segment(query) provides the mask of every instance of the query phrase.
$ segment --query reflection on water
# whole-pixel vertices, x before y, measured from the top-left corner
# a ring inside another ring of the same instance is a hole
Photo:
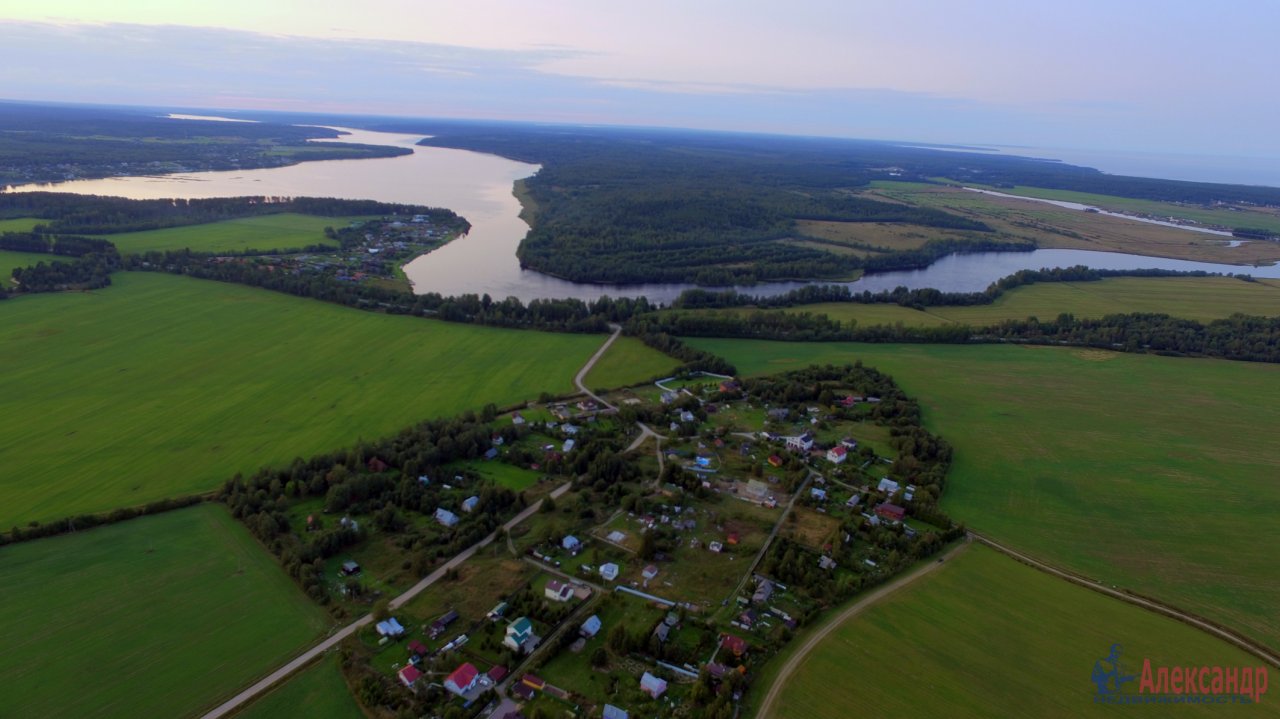
[[[669,303],[692,284],[599,285],[570,282],[520,268],[514,252],[529,228],[518,216],[520,207],[512,192],[513,182],[537,172],[538,166],[462,150],[415,146],[422,136],[345,129],[348,134],[331,141],[409,147],[414,154],[390,158],[307,162],[279,168],[85,180],[17,187],[14,191],[44,190],[129,197],[134,199],[227,197],[252,195],[333,197],[446,207],[465,217],[473,226],[468,235],[407,264],[405,269],[417,293],[436,292],[447,296],[467,293],[488,294],[498,300],[512,295],[524,301],[554,298],[596,299],[602,295],[648,297],[651,301]],[[842,284],[857,292],[929,287],[956,292],[981,291],[997,279],[1020,270],[1083,265],[1101,269],[1153,268],[1251,274],[1259,277],[1280,278],[1280,266],[1256,268],[1080,250],[1040,250],[1028,252],[951,255],[922,270],[871,275],[850,283],[775,282],[739,288],[743,292],[769,297],[811,284]]]

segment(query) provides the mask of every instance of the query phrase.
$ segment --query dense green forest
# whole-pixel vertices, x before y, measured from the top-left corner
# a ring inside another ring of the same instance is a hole
[[[129,108],[45,106],[3,101],[0,105],[0,185],[53,182],[71,179],[207,170],[228,170],[284,166],[307,160],[394,156],[409,153],[409,149],[355,144],[309,143],[308,139],[336,137],[336,132],[322,128],[275,124],[166,119],[163,111]]]

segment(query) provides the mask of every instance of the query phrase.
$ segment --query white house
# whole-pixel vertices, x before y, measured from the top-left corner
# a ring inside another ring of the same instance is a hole
[[[602,627],[602,623],[597,615],[593,615],[582,624],[580,631],[581,635],[588,638],[594,637],[599,632]]]
[[[837,446],[827,451],[826,459],[831,462],[837,464],[843,463],[847,459],[848,451],[846,447],[842,446]]]
[[[461,507],[462,510],[469,513],[474,512],[478,505],[480,500],[479,500],[478,496],[471,496],[462,502]]]
[[[890,494],[896,493],[900,487],[899,483],[886,477],[885,477],[880,480],[876,490]]]
[[[544,590],[545,597],[554,601],[561,602],[569,601],[574,595],[574,591],[572,585],[556,580],[549,581]]]
[[[576,553],[580,549],[582,545],[581,541],[574,536],[568,535],[562,539],[562,546],[565,550]]]
[[[438,508],[434,516],[437,522],[446,527],[452,527],[458,524],[459,518],[453,513],[443,508]]]
[[[640,689],[655,699],[659,698],[667,689],[667,682],[659,677],[655,676],[646,671],[641,678]]]
[[[478,681],[480,674],[475,666],[470,663],[464,663],[448,676],[443,683],[445,689],[458,696],[464,695],[475,687]]]
[[[603,579],[610,581],[614,581],[616,580],[620,570],[618,565],[614,563],[605,563],[599,567],[599,573]]]
[[[807,452],[811,450],[814,444],[814,439],[812,434],[807,432],[801,435],[787,438],[787,445],[788,449],[798,452]]]

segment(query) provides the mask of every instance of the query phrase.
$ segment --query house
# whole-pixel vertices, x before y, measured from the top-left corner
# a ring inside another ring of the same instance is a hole
[[[562,446],[562,452],[567,453],[571,452],[575,446],[575,439],[566,439]]]
[[[708,549],[713,552],[717,553],[721,553],[723,550],[723,544],[718,541],[711,541],[708,545]]]
[[[769,465],[778,468],[783,467],[784,461],[778,454],[773,454],[767,460]]]
[[[807,432],[801,435],[787,438],[787,448],[792,451],[797,452],[807,452],[811,450],[814,444],[814,438],[811,433]]]
[[[823,555],[819,560],[819,568],[825,570],[830,570],[835,568],[837,564],[831,557]]]
[[[456,611],[451,610],[444,615],[433,622],[429,630],[429,636],[433,639],[437,638],[445,633],[449,625],[456,621],[459,615]]]
[[[646,671],[641,678],[640,685],[641,690],[648,694],[655,699],[659,698],[667,689],[667,682],[661,678],[657,677]]]
[[[877,486],[878,491],[891,495],[897,492],[900,486],[899,483],[886,477],[882,478]]]
[[[758,620],[758,613],[753,609],[745,609],[738,617],[737,622],[750,630]]]
[[[478,496],[471,496],[462,502],[461,509],[465,512],[470,513],[475,511],[478,506],[480,501]]]
[[[393,617],[375,624],[375,630],[380,636],[394,638],[401,636],[405,633],[404,627]]]
[[[811,497],[819,501],[825,501],[827,498],[826,490],[821,488],[815,488],[810,489]]]
[[[741,385],[735,380],[724,380],[719,385],[719,392],[727,394],[737,392],[741,389]]]
[[[830,462],[837,464],[843,463],[847,459],[848,453],[848,449],[843,446],[836,446],[827,451],[826,455],[826,459]]]
[[[367,466],[368,470],[373,473],[379,473],[387,471],[389,469],[389,465],[378,457],[373,457],[368,461]]]
[[[495,620],[504,616],[509,607],[507,602],[503,601],[498,604],[487,614],[487,618],[491,620]]]
[[[860,397],[849,395],[838,401],[840,405],[845,408],[849,408],[855,406],[862,399]]]
[[[766,603],[771,599],[774,589],[773,583],[767,579],[761,578],[758,583],[755,591],[752,597],[752,603],[758,605]]]
[[[678,397],[677,393],[670,391],[665,391],[661,394],[660,399],[662,404],[670,404],[676,401]]]
[[[845,437],[840,441],[840,445],[849,450],[854,450],[857,448],[858,444],[856,440],[850,437]]]
[[[527,422],[520,412],[513,413],[512,421],[513,425],[522,425]]]
[[[680,421],[684,423],[692,423],[696,421],[696,417],[691,411],[685,410],[680,413]]]
[[[876,507],[875,511],[877,515],[887,520],[901,522],[905,517],[905,509],[900,506],[888,503],[882,503]]]
[[[603,710],[602,719],[629,719],[629,715],[627,711],[624,710],[609,704],[606,704]]]
[[[428,647],[416,639],[411,641],[407,644],[407,648],[411,654],[420,657],[424,657],[430,654],[430,651]]]
[[[528,702],[535,698],[535,691],[530,687],[522,683],[517,683],[510,688],[511,694],[521,701]]]
[[[715,679],[720,679],[722,678],[731,671],[730,667],[719,663],[712,662],[705,665],[706,670],[711,677]]]
[[[905,489],[903,495],[903,499],[906,501],[911,501],[913,500],[916,489],[915,485],[908,485]]]
[[[565,423],[561,428],[563,432],[567,435],[572,436],[576,436],[580,430],[577,426],[567,423]]]
[[[497,433],[493,433],[491,436],[491,441],[494,446],[500,446],[504,445],[505,440],[501,434]]]
[[[605,563],[599,567],[599,573],[604,580],[609,581],[615,581],[619,573],[619,568],[617,564],[613,563]]]
[[[745,639],[732,635],[727,634],[723,636],[720,647],[729,652],[736,657],[740,657],[748,651],[748,645]]]
[[[602,622],[597,615],[592,615],[580,626],[580,634],[585,637],[590,638],[595,636],[600,630],[602,626]]]
[[[550,580],[547,584],[544,590],[544,596],[548,599],[559,602],[565,602],[574,597],[574,592],[573,588],[570,584],[556,580]]]
[[[499,452],[497,448],[491,448],[484,453],[484,459],[489,460],[494,460],[499,456]]]
[[[443,685],[446,690],[458,696],[462,696],[474,689],[478,681],[480,674],[476,667],[469,662],[463,664],[456,669],[444,680]]]
[[[532,674],[527,674],[522,677],[521,683],[529,688],[540,691],[545,689],[546,685],[546,681]]]
[[[857,507],[860,503],[863,496],[859,494],[855,494],[850,497],[850,499],[846,502],[846,506],[852,509]]]
[[[642,571],[642,577],[646,580],[650,580],[656,577],[659,572],[658,568],[654,565],[647,565]]]
[[[408,688],[413,689],[417,680],[421,678],[423,673],[411,664],[409,664],[398,671],[398,677],[402,684]]]
[[[777,408],[775,409],[771,409],[766,412],[768,419],[781,422],[786,420],[791,412],[786,408]]]
[[[659,641],[664,643],[668,640],[671,628],[664,623],[659,623],[654,630],[653,635],[656,636]]]
[[[361,569],[358,563],[349,559],[341,565],[340,571],[343,576],[353,576],[360,573]]]
[[[460,519],[453,513],[443,508],[438,508],[434,516],[435,520],[446,528],[451,528],[457,525]]]
[[[739,536],[737,532],[730,532],[726,537],[726,544],[733,546],[739,544]]]
[[[562,547],[566,550],[575,553],[581,549],[582,545],[581,541],[571,535],[566,535],[562,541]]]
[[[529,651],[534,647],[526,645],[535,645],[532,622],[526,617],[520,617],[509,624],[506,629],[503,644],[514,651]]]

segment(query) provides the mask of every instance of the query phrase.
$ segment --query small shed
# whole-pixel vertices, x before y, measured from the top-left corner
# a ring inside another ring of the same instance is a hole
[[[640,685],[641,690],[655,699],[659,698],[667,689],[667,682],[664,680],[646,671],[641,678]]]

